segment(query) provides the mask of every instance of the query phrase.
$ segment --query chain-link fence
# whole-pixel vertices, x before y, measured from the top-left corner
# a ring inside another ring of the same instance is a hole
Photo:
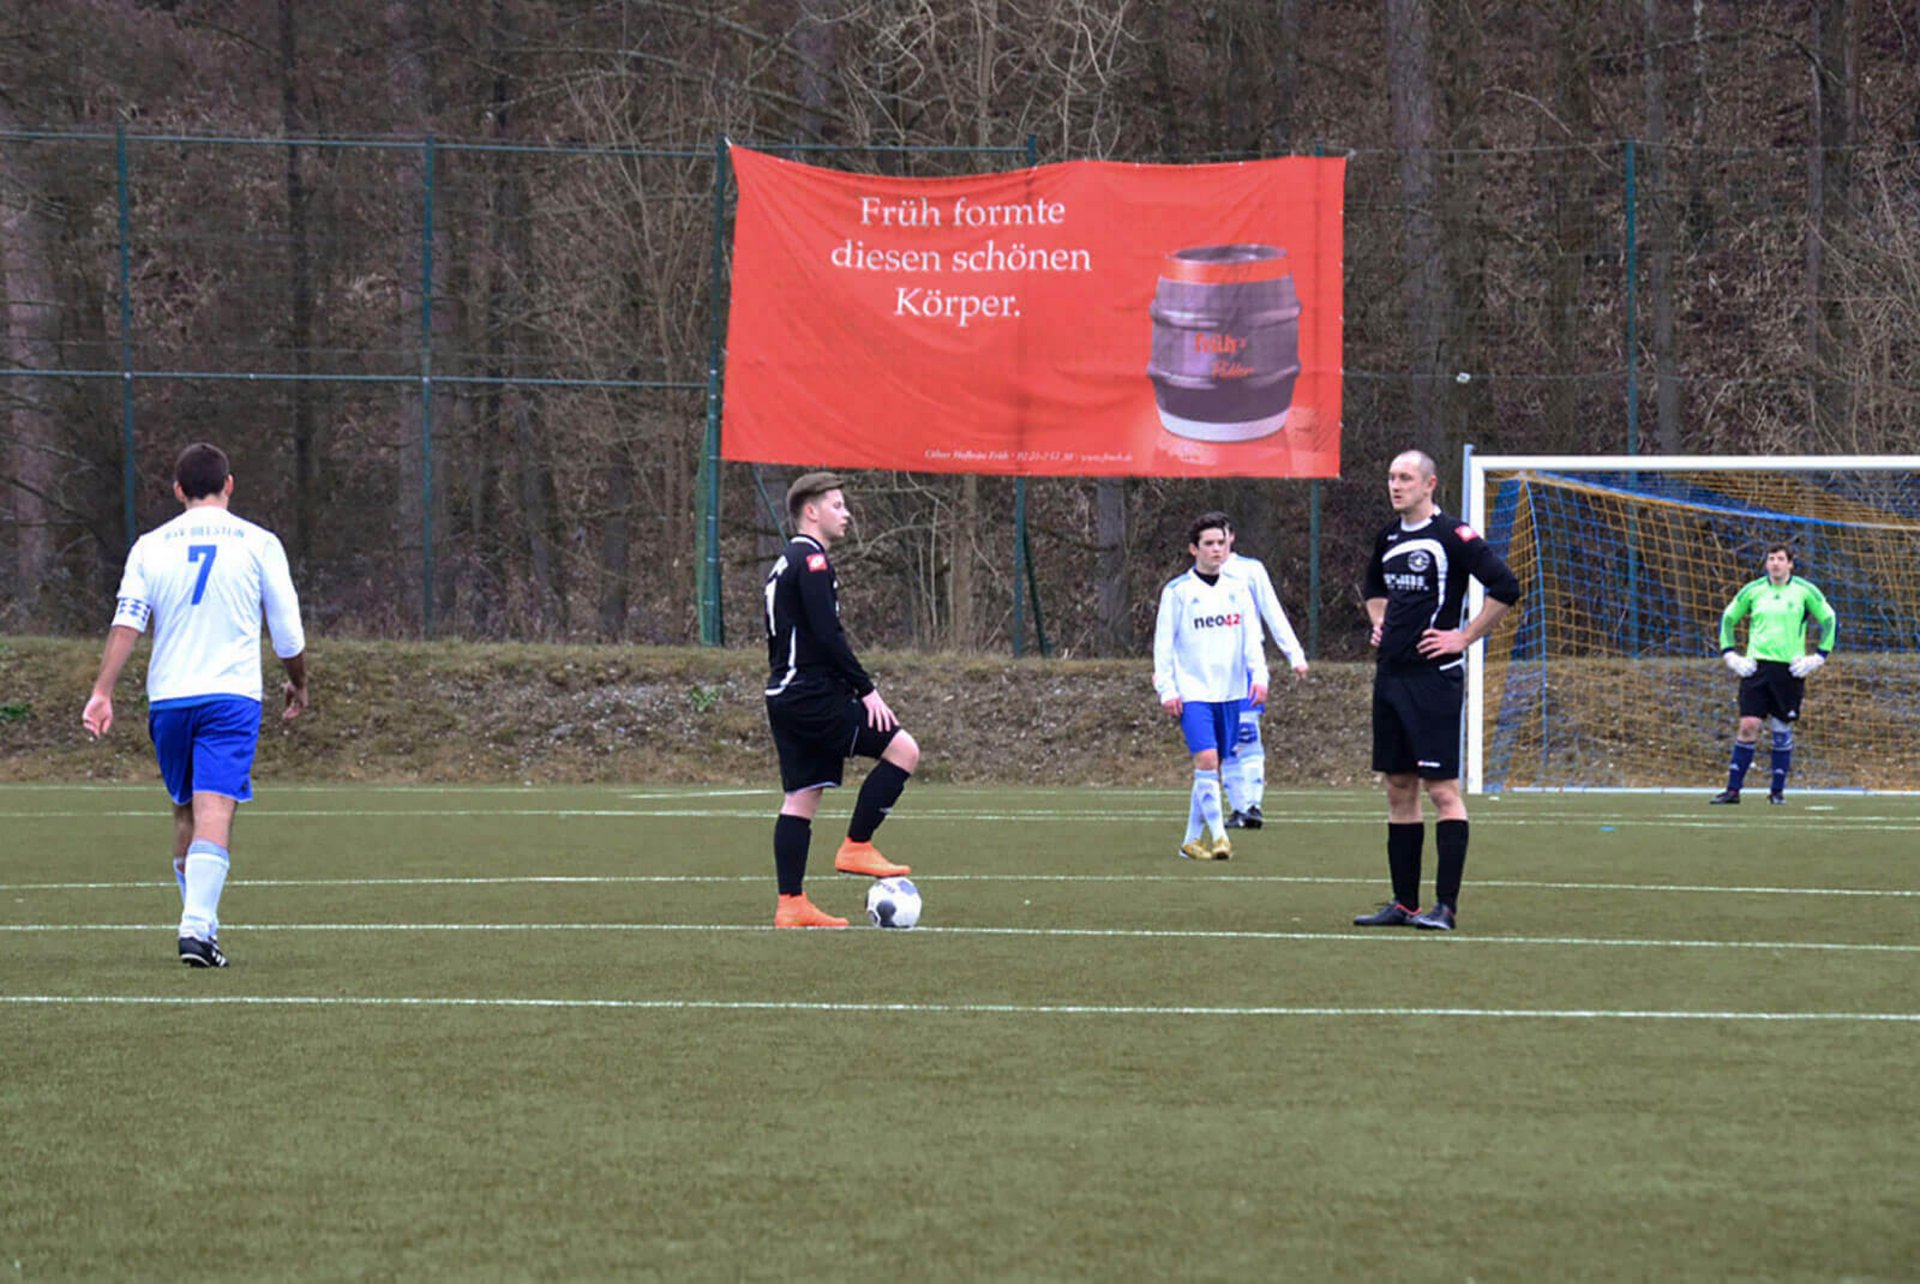
[[[722,152],[381,140],[237,138],[1,131],[0,337],[0,628],[65,632],[98,627],[130,535],[170,515],[170,462],[184,442],[211,438],[234,455],[239,508],[286,539],[317,630],[332,634],[673,641],[756,640],[761,569],[778,539],[783,470],[714,465],[709,422],[719,397],[729,199]],[[843,555],[858,585],[863,645],[1032,650],[1038,623],[1058,653],[1128,653],[1147,635],[1159,583],[1184,563],[1186,521],[1200,508],[1228,508],[1321,655],[1359,651],[1358,572],[1385,508],[1379,482],[1389,457],[1413,443],[1442,459],[1448,500],[1460,446],[1521,451],[1883,452],[1910,448],[1920,373],[1920,155],[1909,149],[1694,149],[1627,144],[1433,152],[1348,151],[1344,479],[1333,483],[866,476],[854,497],[858,528]],[[895,173],[956,173],[1022,163],[1027,147],[850,151],[812,160]]]

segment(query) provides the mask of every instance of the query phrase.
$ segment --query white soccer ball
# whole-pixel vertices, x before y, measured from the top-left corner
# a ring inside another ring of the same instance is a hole
[[[899,877],[878,880],[869,887],[866,902],[867,915],[874,926],[884,928],[910,929],[916,926],[922,912],[922,897],[916,886],[910,879]]]

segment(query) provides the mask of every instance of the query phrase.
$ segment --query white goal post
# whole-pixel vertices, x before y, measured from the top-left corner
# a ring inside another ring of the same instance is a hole
[[[1471,793],[1518,789],[1716,789],[1735,715],[1734,687],[1715,659],[1719,612],[1743,584],[1761,574],[1761,545],[1776,542],[1795,547],[1799,570],[1826,592],[1838,614],[1838,660],[1808,689],[1822,700],[1808,715],[1817,751],[1796,758],[1796,788],[1891,791],[1920,788],[1920,597],[1920,456],[1495,455],[1464,451],[1463,515],[1514,568],[1521,581],[1522,601],[1468,657],[1463,744],[1463,785]],[[1484,592],[1476,581],[1469,586],[1469,612],[1481,609]]]

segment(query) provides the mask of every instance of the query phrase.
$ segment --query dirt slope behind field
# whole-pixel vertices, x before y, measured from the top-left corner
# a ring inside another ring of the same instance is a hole
[[[763,713],[764,658],[756,651],[432,643],[319,643],[310,652],[314,708],[291,727],[269,716],[256,775],[262,780],[487,783],[623,782],[772,784],[776,771]],[[1188,777],[1176,728],[1153,699],[1149,661],[1035,661],[901,654],[866,657],[883,693],[924,747],[923,778],[956,783],[1178,785]],[[95,745],[78,724],[100,653],[97,640],[0,639],[0,781],[141,781],[155,778],[144,727],[144,644],[120,682],[113,733]],[[1287,675],[1266,719],[1269,780],[1274,787],[1356,784],[1368,780],[1367,665],[1327,664],[1296,686]]]

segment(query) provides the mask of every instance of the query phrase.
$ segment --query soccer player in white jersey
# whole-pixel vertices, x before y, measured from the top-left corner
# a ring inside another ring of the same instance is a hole
[[[1264,702],[1269,678],[1253,594],[1245,581],[1221,574],[1229,549],[1226,516],[1212,511],[1197,518],[1190,529],[1191,568],[1164,586],[1159,603],[1154,646],[1154,683],[1163,707],[1179,720],[1194,770],[1187,829],[1179,854],[1195,860],[1225,860],[1232,855],[1222,816],[1220,764],[1233,753],[1241,709],[1247,701]]]
[[[234,484],[226,455],[213,445],[194,444],[178,457],[174,490],[185,511],[138,539],[128,557],[99,673],[83,713],[83,725],[95,739],[109,732],[113,722],[112,690],[140,635],[151,624],[155,638],[147,676],[149,732],[174,812],[174,868],[183,901],[177,941],[180,961],[191,967],[225,967],[227,962],[218,944],[218,905],[229,868],[231,831],[236,804],[252,799],[250,775],[258,740],[264,686],[259,645],[263,611],[285,675],[283,719],[292,720],[308,707],[304,633],[283,547],[275,534],[228,512]]]
[[[1226,829],[1260,829],[1264,822],[1261,806],[1264,800],[1266,755],[1260,729],[1265,702],[1251,702],[1240,711],[1235,752],[1221,763],[1221,775],[1229,810]],[[1229,554],[1222,566],[1222,575],[1247,581],[1260,617],[1297,677],[1307,676],[1309,663],[1274,589],[1264,564],[1235,550],[1235,533],[1230,524],[1227,528]]]

